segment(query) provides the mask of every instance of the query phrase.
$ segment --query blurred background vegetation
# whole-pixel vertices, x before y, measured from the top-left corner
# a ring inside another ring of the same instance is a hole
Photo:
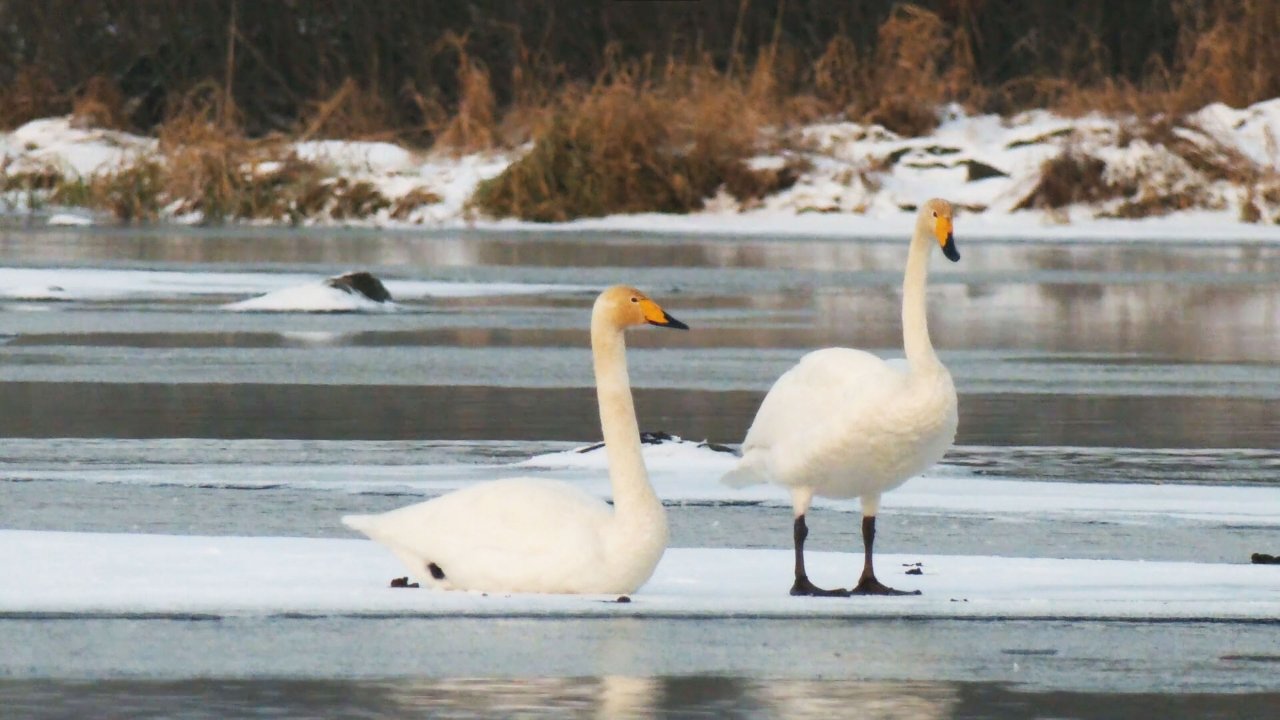
[[[550,221],[621,212],[696,210],[721,188],[745,204],[789,186],[805,169],[803,159],[770,170],[749,165],[752,156],[786,149],[788,129],[823,118],[875,123],[906,137],[928,134],[949,102],[979,114],[1047,108],[1069,116],[1095,112],[1125,114],[1147,124],[1139,135],[1251,188],[1265,170],[1228,154],[1212,162],[1173,131],[1183,115],[1217,100],[1239,108],[1280,94],[1280,0],[754,0],[684,2],[499,0],[0,0],[0,129],[38,118],[71,115],[75,124],[144,133],[158,138],[159,154],[97,178],[75,178],[53,169],[0,170],[4,189],[49,189],[50,201],[105,208],[124,220],[156,218],[165,207],[198,212],[209,222],[250,217],[297,221],[318,213],[347,218],[390,208],[401,216],[437,197],[385,198],[365,184],[345,184],[294,154],[287,140],[327,138],[384,140],[451,153],[527,147],[502,174],[479,185],[472,207],[488,215]],[[1137,191],[1108,181],[1097,159],[1069,152],[1058,162],[1025,204],[1051,207]],[[1138,214],[1196,205],[1196,199],[1168,193],[1136,207]]]
[[[976,111],[1006,112],[1032,107],[1083,110],[1184,111],[1218,100],[1237,106],[1280,95],[1280,3],[1270,0],[923,0],[910,4],[888,0],[707,0],[699,2],[488,0],[421,2],[383,0],[0,0],[0,126],[78,110],[107,125],[149,133],[198,98],[253,137],[274,131],[307,135],[385,137],[423,146],[442,140],[468,147],[527,139],[537,116],[569,93],[624,78],[646,88],[732,82],[771,120],[838,114],[911,131],[930,122],[926,109],[951,100]]]

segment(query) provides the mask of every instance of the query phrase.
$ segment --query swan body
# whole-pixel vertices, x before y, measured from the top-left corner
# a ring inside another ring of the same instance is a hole
[[[937,462],[951,445],[958,423],[956,393],[949,373],[940,366],[937,372],[912,375],[907,368],[863,351],[845,348],[829,348],[811,352],[777,380],[765,398],[743,444],[743,458],[725,481],[736,486],[771,481],[789,488],[793,492],[831,498],[867,497],[893,489]]]
[[[613,494],[613,506],[569,483],[537,478],[510,478],[474,485],[428,501],[376,515],[358,515],[342,517],[343,523],[389,548],[421,583],[438,589],[577,594],[630,594],[648,580],[664,552],[669,538],[665,512],[647,477],[626,367],[624,328],[645,323],[681,329],[687,328],[634,288],[615,286],[601,294],[593,307],[591,333],[599,408]]]
[[[796,581],[791,593],[805,595],[847,594],[851,591],[826,591],[811,585],[803,568],[803,544],[808,531],[804,519],[814,495],[833,498],[859,497],[862,503],[865,559],[863,576],[854,592],[898,594],[875,580],[870,551],[881,494],[898,486],[940,460],[954,440],[958,424],[957,399],[952,378],[933,350],[928,334],[925,304],[927,265],[935,239],[950,260],[959,260],[951,230],[952,209],[945,201],[934,199],[921,206],[909,251],[903,289],[903,327],[906,361],[886,361],[868,352],[846,348],[828,348],[809,353],[775,382],[763,401],[743,443],[741,460],[723,479],[734,487],[769,481],[790,489],[795,517]]]
[[[665,519],[656,515],[647,525],[647,536],[630,551],[617,545],[620,533],[610,531],[614,513],[604,501],[566,482],[518,476],[471,486],[434,499],[378,515],[343,517],[344,524],[387,546],[421,583],[443,589],[555,593],[631,593],[648,578],[667,545]],[[619,555],[629,556],[629,563],[610,562]]]

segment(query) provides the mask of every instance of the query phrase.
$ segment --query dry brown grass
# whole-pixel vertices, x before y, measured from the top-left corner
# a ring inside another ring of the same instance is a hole
[[[251,140],[246,138],[237,123],[234,108],[226,108],[217,87],[208,85],[188,94],[159,129],[159,147],[167,172],[165,185],[167,192],[177,204],[175,210],[179,213],[201,212],[207,223],[219,223],[229,218],[257,217],[261,211],[258,194],[253,192],[258,168],[261,163],[279,159],[284,155],[279,139]]]
[[[1243,222],[1267,224],[1280,224],[1280,173],[1273,172],[1246,186],[1241,199],[1239,219]]]
[[[443,125],[436,138],[435,147],[448,150],[456,154],[470,153],[490,149],[496,145],[496,102],[491,87],[488,72],[479,66],[470,66],[459,71],[459,81],[464,90],[457,109]]]
[[[407,220],[414,211],[424,206],[437,204],[443,199],[437,194],[424,189],[414,189],[394,201],[391,205],[391,218],[398,220]]]
[[[777,167],[753,168],[742,162],[728,164],[724,169],[722,178],[724,190],[746,207],[758,205],[764,198],[792,187],[804,173],[813,167],[811,163],[802,159],[791,159]]]
[[[1015,205],[1014,210],[1054,210],[1080,203],[1096,203],[1111,199],[1124,197],[1129,189],[1110,184],[1106,177],[1106,162],[1070,144],[1061,154],[1043,163],[1039,180],[1031,192]]]
[[[0,207],[10,211],[17,210],[31,211],[40,207],[51,193],[66,180],[59,170],[51,165],[33,165],[29,163],[15,163],[14,158],[0,154]]]
[[[472,60],[466,49],[466,37],[449,33],[441,41],[441,45],[455,53],[457,66],[456,79],[459,89],[458,105],[437,133],[435,146],[457,153],[465,153],[491,149],[496,143],[497,108],[488,70],[478,62]]]
[[[864,120],[880,124],[899,135],[916,136],[926,134],[938,125],[938,107],[948,101],[975,103],[983,98],[977,83],[970,37],[965,28],[947,26],[936,13],[915,5],[905,4],[898,7],[880,27],[872,64],[864,72],[870,88]],[[837,49],[838,66],[850,81],[856,74],[856,68],[846,49]]]
[[[324,99],[307,103],[302,116],[300,138],[385,139],[393,138],[395,133],[386,127],[386,119],[390,114],[382,93],[361,86],[355,79],[347,77],[334,92]]]
[[[1236,107],[1242,107],[1256,101],[1280,95],[1280,46],[1275,42],[1280,33],[1280,4],[1272,0],[1236,0],[1232,2],[1205,3],[1182,0],[1175,5],[1183,18],[1181,44],[1182,67],[1176,89],[1183,107],[1191,108],[1217,101]]]
[[[839,113],[851,113],[866,102],[869,72],[855,43],[845,35],[837,35],[828,42],[823,53],[813,63],[812,70],[815,96],[824,104]]]
[[[99,75],[90,78],[74,98],[71,111],[73,125],[79,127],[91,127],[126,130],[130,127],[126,112],[124,96],[115,80]]]
[[[34,65],[27,65],[18,70],[13,81],[6,85],[0,85],[0,128],[12,128],[34,119],[65,113],[67,105],[65,97],[59,93],[54,82],[44,70]]]
[[[1012,82],[1003,91],[1019,97],[1008,107],[1049,107],[1068,115],[1082,115],[1091,112],[1132,115],[1144,118],[1180,115],[1217,101],[1237,108],[1280,95],[1280,48],[1274,41],[1280,33],[1280,4],[1271,0],[1175,0],[1173,8],[1180,21],[1178,48],[1171,67],[1153,54],[1139,79],[1134,80],[1108,75],[1100,62],[1081,63],[1087,67],[1075,77],[1025,77]],[[1107,56],[1101,42],[1093,38],[1093,57],[1099,59]]]
[[[454,76],[458,98],[456,103],[449,103],[439,88],[420,89],[410,81],[401,89],[402,98],[421,116],[420,133],[432,139],[433,148],[455,155],[492,149],[504,141],[498,124],[506,121],[500,117],[498,102],[488,69],[468,53],[468,37],[446,32],[435,46],[433,52],[438,55],[451,55],[455,67]],[[512,116],[530,109],[519,100],[507,108],[507,114]],[[509,144],[527,139],[527,132],[519,138],[506,138]],[[531,80],[516,79],[527,87]]]
[[[391,206],[390,200],[368,182],[337,178],[318,164],[301,160],[282,137],[248,138],[238,126],[234,109],[221,105],[223,96],[214,85],[205,85],[188,94],[159,128],[158,155],[139,158],[115,170],[85,179],[64,180],[52,190],[51,201],[103,209],[124,223],[156,221],[164,212],[180,216],[198,212],[204,224],[217,224],[228,221],[265,219],[298,223],[321,217],[342,220],[367,217]]]
[[[13,167],[13,162],[8,156],[0,156],[0,191],[7,192],[11,191],[36,192],[52,190],[64,182],[64,176],[54,167],[46,165],[35,167],[24,167],[20,169]]]
[[[157,220],[164,205],[165,167],[158,162],[148,158],[114,172],[96,176],[89,181],[87,191],[92,205],[109,211],[122,222],[148,222]]]
[[[691,66],[671,62],[656,68],[632,65],[610,69],[593,88],[566,90],[536,133],[533,149],[496,178],[479,186],[472,205],[488,215],[517,217],[538,221],[560,221],[577,217],[640,212],[686,212],[696,209],[731,177],[733,187],[755,194],[757,186],[778,183],[778,179],[745,180],[753,172],[742,163],[760,148],[763,127],[778,118],[772,57],[759,63],[743,79],[734,79],[703,65]]]

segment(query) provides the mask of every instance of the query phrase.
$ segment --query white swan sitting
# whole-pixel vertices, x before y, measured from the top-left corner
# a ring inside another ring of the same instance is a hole
[[[641,453],[641,441],[626,369],[624,329],[646,323],[671,328],[688,329],[634,287],[615,286],[603,292],[593,305],[591,336],[599,408],[613,494],[613,506],[573,485],[545,479],[514,478],[479,484],[427,501],[378,515],[345,516],[341,521],[387,547],[406,565],[412,576],[441,589],[547,593],[632,593],[648,580],[667,547],[668,529],[664,510],[650,483]]]
[[[952,207],[943,200],[931,199],[919,211],[904,273],[902,315],[906,368],[857,349],[831,348],[811,352],[778,379],[765,397],[742,446],[743,458],[723,479],[728,485],[741,486],[768,481],[790,488],[794,511],[795,577],[791,595],[846,596],[852,594],[907,594],[882,585],[875,577],[872,560],[876,516],[882,494],[938,462],[953,442],[958,422],[956,394],[950,374],[936,356],[927,330],[925,285],[932,244],[935,238],[949,261],[959,260],[952,233]],[[804,568],[805,516],[814,495],[833,498],[861,497],[864,565],[858,584],[851,590],[824,590],[811,583]]]

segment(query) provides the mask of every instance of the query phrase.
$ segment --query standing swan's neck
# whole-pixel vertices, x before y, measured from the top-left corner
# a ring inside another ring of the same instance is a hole
[[[593,314],[591,332],[594,366],[602,432],[606,450],[613,497],[615,518],[626,525],[633,521],[650,522],[655,515],[662,519],[662,506],[650,484],[641,453],[641,446],[625,358],[625,343],[622,331],[597,312]]]
[[[940,364],[930,340],[927,322],[926,282],[931,251],[931,242],[922,226],[918,224],[911,241],[903,285],[903,303],[902,314],[904,351],[913,374],[937,368]]]

